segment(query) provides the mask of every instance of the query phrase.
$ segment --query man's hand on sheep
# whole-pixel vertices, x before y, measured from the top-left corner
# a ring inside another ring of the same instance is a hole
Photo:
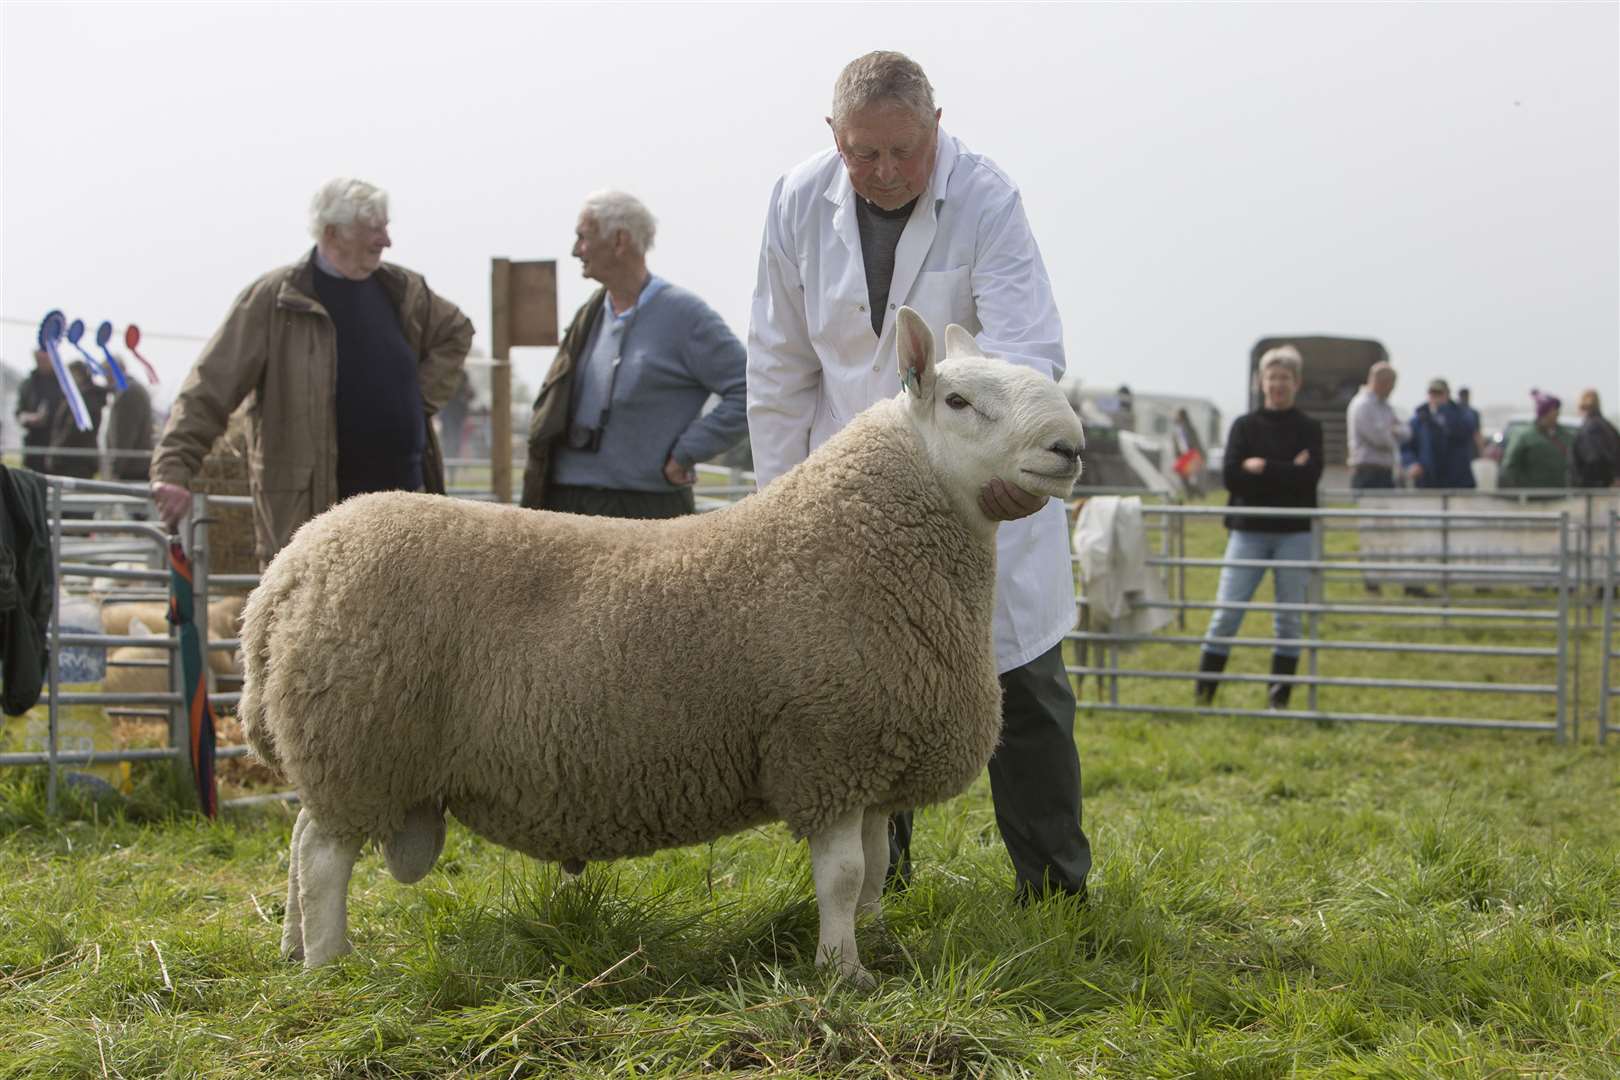
[[[1009,483],[997,477],[981,487],[979,494],[979,507],[990,520],[1001,521],[1015,520],[1029,516],[1043,507],[1047,500],[1046,496],[1033,494],[1014,484]]]
[[[188,488],[155,480],[151,486],[151,496],[163,521],[171,531],[176,530],[180,521],[189,513],[194,498]]]
[[[663,467],[664,476],[669,483],[675,486],[690,486],[695,484],[697,478],[695,468],[681,465],[671,454],[667,459]]]

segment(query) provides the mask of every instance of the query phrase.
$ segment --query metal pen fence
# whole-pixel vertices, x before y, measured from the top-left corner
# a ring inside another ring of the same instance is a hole
[[[1546,731],[1562,742],[1571,736],[1571,599],[1578,581],[1568,511],[1503,514],[1499,508],[1472,510],[1315,509],[1242,508],[1243,517],[1310,518],[1310,559],[1293,561],[1233,560],[1187,556],[1187,523],[1227,516],[1228,507],[1144,505],[1143,520],[1160,520],[1159,554],[1143,561],[1167,580],[1169,599],[1143,602],[1139,607],[1171,611],[1177,631],[1186,631],[1189,613],[1229,608],[1249,612],[1293,612],[1304,616],[1301,638],[1251,637],[1209,638],[1181,633],[1120,633],[1096,627],[1082,589],[1083,628],[1069,635],[1082,661],[1068,669],[1080,679],[1096,678],[1102,698],[1089,707],[1122,713],[1280,715],[1307,719]],[[1329,529],[1349,526],[1355,530],[1444,529],[1447,533],[1533,531],[1550,554],[1509,550],[1444,551],[1440,561],[1415,556],[1402,561],[1329,551]],[[1465,693],[1541,699],[1552,708],[1551,720],[1528,719],[1523,708],[1508,716],[1437,715],[1418,708],[1394,713],[1322,708],[1319,690],[1391,690],[1403,694]],[[1331,675],[1322,671],[1324,658],[1342,654],[1383,657],[1430,656],[1438,662],[1470,657],[1551,665],[1551,681],[1444,678],[1402,678]],[[1121,684],[1141,686],[1151,680],[1176,680],[1190,684],[1197,678],[1220,684],[1285,684],[1305,691],[1306,706],[1283,711],[1121,700]],[[1310,575],[1306,603],[1229,602],[1192,596],[1187,573],[1216,571],[1228,567],[1304,570]],[[1207,643],[1234,650],[1298,647],[1305,661],[1299,674],[1200,673],[1191,658]],[[1354,602],[1329,598],[1327,585],[1347,579],[1366,584],[1397,582],[1413,587],[1418,603]],[[1123,666],[1120,657],[1126,647],[1181,646],[1190,658],[1172,667]],[[1392,640],[1367,639],[1366,629],[1404,626],[1404,635]],[[1328,620],[1360,620],[1359,633],[1331,635]],[[1488,599],[1455,595],[1460,580],[1490,591]],[[1477,641],[1499,628],[1512,632],[1511,645]],[[1540,635],[1546,644],[1526,644],[1525,637]],[[1438,629],[1458,640],[1434,641]]]
[[[1230,605],[1192,596],[1188,578],[1241,563],[1188,555],[1187,526],[1228,514],[1227,507],[1176,504],[1172,497],[1128,489],[1089,489],[1085,495],[1145,495],[1144,524],[1152,542],[1145,562],[1166,580],[1169,599],[1144,605],[1169,610],[1175,633],[1125,634],[1084,626],[1070,635],[1083,659],[1068,670],[1103,687],[1106,699],[1085,705],[1125,713],[1279,715],[1270,709],[1216,708],[1121,700],[1133,680],[1193,680],[1194,665],[1127,667],[1120,654],[1132,646],[1200,647],[1206,638],[1189,634],[1189,616],[1227,606],[1258,612],[1296,611],[1304,616],[1302,672],[1292,676],[1223,672],[1213,681],[1232,684],[1285,682],[1304,691],[1305,707],[1281,714],[1306,719],[1545,731],[1564,741],[1575,733],[1570,655],[1576,597],[1603,623],[1597,729],[1601,742],[1614,730],[1618,637],[1614,632],[1620,510],[1602,510],[1600,493],[1580,511],[1504,511],[1501,504],[1465,510],[1462,496],[1430,509],[1328,508],[1309,511],[1244,508],[1244,516],[1311,517],[1311,559],[1261,565],[1306,569],[1312,582],[1306,603],[1249,602]],[[44,746],[0,753],[0,765],[46,765],[48,808],[54,813],[62,768],[155,760],[172,761],[183,790],[191,790],[188,736],[176,637],[105,634],[61,625],[61,598],[99,578],[134,583],[126,595],[166,597],[165,532],[155,519],[145,486],[47,476],[53,566],[57,568],[57,599],[50,626]],[[1343,654],[1550,661],[1552,680],[1405,679],[1336,675],[1323,669],[1323,658]],[[1420,710],[1381,713],[1321,707],[1320,692],[1377,689],[1406,693],[1465,692],[1550,703],[1553,718],[1430,715]],[[167,691],[122,693],[64,688],[60,665],[64,648],[110,649],[130,645],[162,650],[168,659]],[[182,531],[192,558],[196,625],[206,650],[236,649],[236,638],[209,639],[208,605],[214,590],[251,591],[257,574],[211,574],[208,557],[211,507],[252,505],[249,497],[198,494]],[[119,749],[60,745],[60,711],[77,706],[118,707],[131,715],[168,718],[168,746]],[[1368,640],[1329,634],[1328,619],[1356,618],[1404,624],[1418,633],[1440,629],[1479,637],[1480,629],[1514,628],[1513,644],[1412,639]],[[1353,529],[1357,538],[1440,532],[1439,552],[1414,551],[1397,560],[1384,548],[1373,559],[1335,550],[1336,530]],[[1417,603],[1353,602],[1327,597],[1330,583],[1418,583],[1438,589]],[[704,466],[699,509],[717,509],[753,491],[752,476],[744,471]],[[1473,533],[1534,538],[1534,545],[1493,551],[1459,541]],[[1276,648],[1284,640],[1265,636],[1219,639],[1233,649]],[[240,693],[218,689],[210,698],[219,707],[235,706]],[[215,756],[228,759],[249,753],[244,745],[221,745]],[[252,804],[284,794],[227,800],[223,805]],[[133,555],[146,565],[134,568],[109,565]],[[1519,591],[1466,594],[1465,587]],[[459,496],[489,498],[487,491],[456,492]],[[1540,635],[1545,644],[1526,643],[1525,635]],[[1077,590],[1077,605],[1089,607],[1083,590]]]
[[[1616,592],[1620,585],[1620,548],[1616,545],[1620,537],[1620,511],[1610,510],[1606,526],[1608,556],[1605,560],[1602,596],[1601,650],[1599,656],[1601,670],[1598,704],[1598,737],[1600,743],[1606,743],[1609,734],[1620,730],[1620,726],[1614,722],[1616,695],[1620,695],[1620,687],[1613,675],[1615,662],[1620,656],[1616,650],[1620,643],[1615,632],[1615,622],[1617,610]]]

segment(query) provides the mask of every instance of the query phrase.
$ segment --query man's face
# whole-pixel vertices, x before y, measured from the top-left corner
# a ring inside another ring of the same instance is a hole
[[[1450,400],[1449,393],[1443,389],[1431,387],[1428,391],[1427,398],[1427,403],[1431,409],[1439,409]]]
[[[324,231],[322,252],[344,277],[354,280],[363,280],[377,270],[382,260],[383,253],[391,244],[387,219],[375,224],[357,221],[346,225],[327,225]]]
[[[884,210],[896,210],[916,198],[926,189],[935,163],[939,110],[926,122],[905,106],[890,102],[871,105],[848,116],[840,128],[834,127],[835,142],[856,193]]]
[[[36,349],[33,354],[36,367],[36,370],[45,373],[51,373],[52,371],[49,354],[43,349]]]
[[[603,237],[593,217],[582,211],[577,222],[575,232],[576,239],[572,251],[573,256],[581,261],[582,276],[605,283],[604,275],[610,275],[617,265],[618,258],[615,246],[610,238]]]
[[[1396,384],[1396,375],[1388,370],[1375,375],[1373,382],[1373,393],[1381,400],[1387,400]]]

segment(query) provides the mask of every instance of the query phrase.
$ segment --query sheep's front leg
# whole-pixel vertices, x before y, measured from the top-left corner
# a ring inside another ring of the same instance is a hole
[[[346,899],[350,876],[361,847],[360,839],[347,840],[334,836],[310,816],[300,831],[296,856],[305,968],[312,970],[349,951],[351,947],[347,939]],[[300,814],[301,821],[309,811],[303,809]]]
[[[281,942],[281,953],[284,959],[299,961],[304,959],[303,928],[302,911],[299,890],[299,851],[301,835],[309,820],[309,811],[301,807],[293,825],[289,854],[288,888],[284,916],[284,924]]]
[[[855,911],[862,889],[865,865],[862,843],[863,808],[855,808],[836,819],[826,828],[808,836],[820,921],[820,936],[817,953],[818,964],[834,964],[840,974],[864,986],[876,985],[873,978],[859,963],[854,933]]]
[[[863,814],[861,841],[864,860],[864,874],[857,907],[857,918],[882,917],[881,894],[889,863],[888,814],[869,807]]]

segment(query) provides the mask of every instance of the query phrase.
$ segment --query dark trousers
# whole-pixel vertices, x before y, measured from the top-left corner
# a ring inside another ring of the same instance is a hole
[[[696,512],[693,489],[686,487],[665,492],[648,492],[567,485],[549,484],[543,500],[543,509],[584,515],[639,519],[658,519],[678,517]]]
[[[1353,466],[1350,481],[1351,490],[1370,490],[1393,489],[1395,485],[1392,467],[1364,464]]]
[[[1002,741],[988,765],[998,827],[1014,867],[1016,895],[1021,901],[1052,891],[1084,896],[1091,863],[1090,845],[1082,829],[1081,769],[1074,741],[1075,696],[1063,665],[1061,643],[1027,664],[1002,674],[1003,706]],[[890,822],[890,883],[908,883],[911,874],[910,851],[913,811],[895,813]]]

